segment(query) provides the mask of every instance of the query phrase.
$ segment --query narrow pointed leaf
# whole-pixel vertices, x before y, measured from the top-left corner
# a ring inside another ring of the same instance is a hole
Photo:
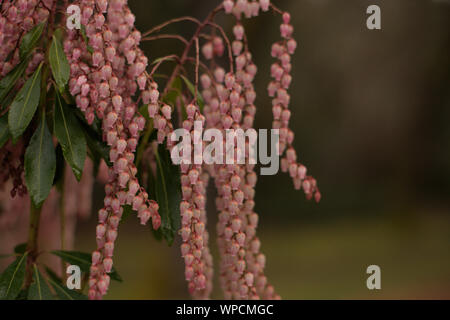
[[[160,145],[156,154],[157,171],[155,185],[155,192],[156,200],[159,205],[159,213],[161,216],[161,233],[170,246],[172,244],[175,236],[181,226],[180,217],[179,205],[182,198],[181,193],[180,175],[179,168],[172,163],[169,152],[165,149],[164,145]]]
[[[19,294],[24,281],[26,268],[27,254],[27,253],[19,257],[11,264],[7,268],[0,277],[0,300],[12,300],[16,298]]]
[[[81,179],[82,173],[87,152],[86,149],[86,140],[82,129],[76,117],[66,104],[62,98],[57,92],[55,101],[54,118],[54,132],[63,150],[64,157],[71,167],[74,174],[78,181]]]
[[[45,21],[37,25],[26,34],[23,38],[21,42],[19,50],[20,50],[20,58],[22,59],[28,55],[34,48],[41,37],[42,34],[46,23]]]
[[[39,271],[36,265],[33,265],[33,281],[31,285],[30,286],[28,293],[28,300],[53,300],[54,298],[50,290],[50,289],[42,275]]]
[[[41,73],[42,63],[31,77],[26,82],[15,98],[11,105],[8,115],[9,130],[13,138],[15,142],[23,133],[26,129],[33,118],[39,103],[40,95]]]
[[[25,177],[27,188],[35,206],[39,208],[47,197],[52,187],[56,169],[56,159],[55,150],[53,144],[52,137],[46,124],[45,117],[42,117],[41,122],[39,126],[33,135],[25,154]]]
[[[81,271],[86,273],[90,273],[91,259],[91,254],[82,252],[74,251],[52,251],[51,253],[59,257],[64,261],[70,264],[79,266]],[[108,275],[112,278],[110,279],[122,282],[122,279],[113,266],[112,272]]]
[[[84,295],[77,291],[68,289],[68,288],[60,283],[57,282],[52,279],[49,279],[49,282],[55,291],[57,296],[59,300],[88,300],[87,296]]]
[[[53,76],[61,93],[64,92],[65,86],[69,80],[70,72],[70,67],[66,56],[63,50],[61,42],[54,36],[53,36],[49,54],[49,60]]]
[[[195,95],[196,90],[195,87],[185,76],[181,75],[179,76],[182,78],[186,85],[189,90],[194,97]],[[197,98],[200,110],[203,111],[204,103],[204,99],[198,89],[197,92]]]
[[[19,79],[24,73],[28,65],[29,58],[26,58],[10,72],[4,77],[0,80],[0,110],[7,106],[5,99]]]
[[[89,298],[80,292],[80,291],[68,289],[67,285],[62,283],[62,279],[58,277],[54,271],[47,267],[45,269],[48,276],[48,280],[50,284],[53,288],[59,300],[86,300]]]
[[[0,117],[0,148],[6,143],[9,138],[9,134],[8,123],[7,115],[2,115],[4,116]]]

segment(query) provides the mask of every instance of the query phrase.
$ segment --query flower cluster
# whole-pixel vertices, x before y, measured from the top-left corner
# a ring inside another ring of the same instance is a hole
[[[142,224],[146,224],[151,218],[154,229],[158,229],[161,221],[158,211],[158,204],[150,199],[148,194],[140,185],[136,176],[137,169],[134,163],[136,149],[141,131],[145,128],[146,120],[137,111],[137,105],[133,98],[139,89],[142,93],[145,100],[149,85],[145,72],[148,60],[139,48],[141,33],[134,28],[135,18],[124,0],[84,0],[75,2],[81,9],[81,22],[85,27],[88,43],[85,42],[80,31],[70,30],[63,46],[70,63],[70,79],[69,86],[71,94],[75,97],[77,105],[84,114],[88,123],[92,123],[96,116],[102,120],[103,138],[111,148],[109,158],[113,165],[109,169],[109,177],[105,189],[104,207],[99,212],[99,223],[96,230],[97,249],[92,255],[92,264],[89,285],[89,298],[99,298],[106,294],[110,280],[108,273],[112,272],[114,246],[121,217],[123,213],[123,205],[128,204],[137,212]]]
[[[279,61],[271,65],[271,75],[274,80],[268,84],[268,94],[273,98],[272,103],[272,109],[274,121],[272,127],[279,130],[280,134],[280,142],[279,151],[280,155],[284,155],[281,161],[281,167],[283,172],[288,172],[293,180],[296,189],[303,188],[306,198],[310,199],[314,196],[316,202],[320,202],[321,194],[317,186],[316,180],[312,177],[307,175],[307,170],[305,166],[297,162],[297,152],[293,147],[294,133],[289,127],[289,121],[291,117],[291,111],[289,110],[290,100],[290,96],[288,92],[292,79],[290,73],[292,68],[291,61],[291,56],[295,51],[297,47],[297,42],[292,38],[293,31],[293,27],[290,23],[291,18],[289,13],[282,13],[283,22],[280,26],[280,32],[283,40],[272,44],[271,55]]]
[[[259,252],[260,242],[256,234],[256,229],[258,222],[258,215],[253,211],[254,205],[255,188],[257,177],[253,165],[249,163],[248,145],[244,157],[246,161],[244,165],[217,165],[208,168],[215,179],[215,184],[219,194],[216,203],[219,214],[219,221],[217,227],[219,251],[221,256],[220,275],[220,282],[226,299],[253,299],[264,298],[269,299],[276,298],[272,287],[268,284],[263,272],[265,264],[265,256]],[[245,129],[252,128],[256,109],[254,105],[256,94],[252,83],[257,71],[257,67],[252,61],[252,56],[244,42],[245,34],[243,25],[238,21],[233,30],[235,39],[231,44],[234,57],[235,70],[226,74],[222,68],[217,68],[214,72],[214,79],[210,79],[205,73],[202,77],[203,94],[207,103],[205,110],[207,121],[210,126],[225,130],[230,128],[237,129],[241,128]],[[236,159],[241,156],[237,148],[233,151]]]
[[[45,0],[41,1],[37,0],[19,0],[15,1],[2,1],[0,23],[0,42],[2,45],[0,48],[0,74],[2,77],[6,75],[21,61],[20,52],[20,43],[25,33],[31,30],[35,25],[46,20],[50,13],[50,8],[52,8],[55,2],[54,0]],[[38,49],[34,52],[33,56],[30,60],[26,73],[31,74],[44,58],[42,51]]]

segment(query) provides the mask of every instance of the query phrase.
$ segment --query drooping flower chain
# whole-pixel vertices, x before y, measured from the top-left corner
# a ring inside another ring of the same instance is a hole
[[[113,165],[109,169],[109,180],[105,187],[106,195],[103,208],[99,211],[99,222],[96,233],[98,250],[93,253],[89,284],[89,298],[94,299],[105,295],[109,286],[110,279],[108,275],[112,270],[112,259],[118,226],[123,212],[123,205],[128,204],[137,212],[143,225],[151,218],[154,229],[158,229],[161,222],[157,203],[151,200],[136,178],[137,170],[134,164],[135,153],[140,133],[146,125],[145,118],[137,113],[137,106],[132,98],[138,89],[142,92],[149,87],[145,71],[148,61],[138,46],[141,38],[140,32],[134,28],[135,18],[127,6],[127,2],[123,0],[82,0],[74,2],[81,7],[81,22],[85,27],[88,44],[84,43],[83,37],[79,31],[68,31],[68,37],[63,46],[71,64],[71,78],[69,84],[71,93],[75,98],[78,106],[84,114],[88,123],[93,123],[95,115],[102,120],[103,139],[111,146],[109,159]],[[93,53],[89,53],[88,46],[92,47]]]

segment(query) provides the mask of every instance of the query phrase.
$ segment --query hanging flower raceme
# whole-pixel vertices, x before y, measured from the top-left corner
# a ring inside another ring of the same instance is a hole
[[[71,73],[70,84],[70,92],[75,98],[78,107],[84,114],[88,123],[93,123],[95,115],[102,120],[103,138],[110,148],[109,158],[112,164],[109,170],[109,178],[105,188],[104,208],[99,211],[99,223],[96,230],[97,244],[98,249],[92,255],[92,264],[89,285],[89,298],[99,298],[106,293],[110,280],[108,273],[112,272],[114,246],[125,203],[132,206],[143,225],[151,218],[154,229],[158,229],[161,222],[157,203],[149,199],[149,195],[141,187],[136,176],[137,169],[134,163],[136,149],[141,131],[144,129],[146,120],[137,111],[137,104],[132,100],[138,89],[144,92],[148,87],[146,74],[147,60],[138,46],[142,35],[133,27],[135,18],[124,1],[119,0],[94,2],[86,0],[77,2],[81,10],[81,22],[85,27],[88,43],[85,42],[80,31],[71,31],[64,45],[70,64]]]
[[[315,179],[308,175],[305,166],[299,163],[293,146],[294,134],[289,126],[290,112],[291,57],[297,47],[289,14],[281,11],[267,0],[225,0],[202,21],[189,17],[171,20],[141,34],[135,27],[135,17],[128,6],[128,0],[80,0],[60,2],[52,0],[2,1],[0,23],[0,100],[2,104],[0,116],[0,162],[2,169],[0,188],[12,185],[11,196],[30,194],[34,208],[40,208],[52,189],[52,195],[78,180],[80,188],[77,194],[84,199],[92,194],[93,174],[98,168],[105,192],[96,230],[96,248],[92,254],[87,286],[89,299],[100,299],[107,293],[111,279],[116,278],[113,260],[120,222],[133,210],[143,226],[150,221],[155,232],[171,243],[175,234],[181,237],[181,255],[185,265],[184,275],[190,295],[197,299],[209,299],[212,291],[213,265],[207,221],[206,202],[207,188],[211,181],[217,190],[215,204],[218,214],[216,233],[220,259],[218,270],[220,284],[226,299],[280,299],[264,273],[266,262],[256,230],[260,219],[255,210],[255,189],[258,178],[253,160],[250,141],[245,141],[243,149],[235,144],[237,137],[227,138],[231,130],[254,130],[256,91],[253,82],[258,69],[250,51],[243,21],[270,10],[282,16],[280,31],[282,40],[272,45],[272,57],[276,59],[271,68],[272,81],[268,84],[268,94],[272,98],[273,128],[279,130],[278,149],[282,170],[290,173],[296,189],[303,189],[308,199],[314,198],[318,202],[321,196]],[[165,38],[179,40],[186,46],[182,54],[170,54],[151,62],[140,48],[141,41],[153,41]],[[13,114],[22,106],[19,97],[11,100],[14,90],[26,91],[37,101],[26,110],[35,110],[28,116],[26,124],[17,124]],[[178,22],[194,23],[197,28],[190,40],[177,35],[159,33],[163,28]],[[175,166],[169,159],[179,152],[175,145],[178,129],[183,130],[189,149],[195,154],[178,154],[183,160]],[[35,156],[36,143],[46,148],[46,163],[36,165],[46,172],[39,172],[39,187],[33,180],[32,166]],[[231,40],[215,19],[220,12],[229,13],[234,21]],[[61,14],[71,8],[79,12],[80,28],[66,28],[68,16]],[[204,140],[197,127],[216,130],[220,135],[220,141]],[[37,263],[37,242],[31,239],[27,246],[30,258],[28,266]],[[167,60],[177,63],[171,73],[162,77],[156,73]],[[63,196],[67,208],[75,207],[77,197]],[[197,157],[210,151],[218,142],[220,146],[211,158]],[[26,286],[33,282],[33,272],[27,269]],[[63,172],[56,164],[56,157],[67,165]],[[91,166],[83,166],[86,153],[92,158]],[[52,126],[48,130],[47,119],[52,119]],[[83,206],[80,211],[87,212],[90,206]],[[64,130],[59,130],[60,122],[64,122]],[[222,161],[230,156],[232,163]],[[76,176],[68,178],[71,170]]]

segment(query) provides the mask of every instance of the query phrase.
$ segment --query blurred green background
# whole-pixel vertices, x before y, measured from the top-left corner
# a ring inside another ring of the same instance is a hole
[[[256,190],[256,211],[261,215],[259,231],[263,251],[267,256],[267,276],[284,299],[313,299],[450,298],[450,86],[450,2],[425,0],[368,1],[362,0],[278,0],[273,3],[291,13],[299,48],[293,57],[292,112],[292,127],[296,134],[295,145],[302,161],[317,179],[324,198],[319,205],[305,201],[302,192],[294,191],[289,177],[285,174],[261,177]],[[148,228],[140,226],[137,219],[128,219],[121,228],[114,261],[125,281],[121,284],[113,283],[107,298],[116,299],[169,299],[188,298],[178,242],[170,248],[155,240]],[[271,128],[271,107],[265,89],[269,80],[271,43],[278,39],[279,16],[265,14],[260,17],[245,22],[254,59],[259,67],[256,84],[258,94],[256,124],[257,128]],[[174,17],[189,15],[202,19],[218,4],[220,0],[174,0],[160,1],[130,0],[130,6],[136,15],[138,28],[143,31]],[[180,53],[183,47],[172,39],[144,43],[143,47],[150,60],[172,53]],[[95,247],[95,216],[90,221],[78,224],[76,249],[90,251]],[[366,28],[366,9],[371,3],[381,6],[382,31],[371,31]],[[382,290],[369,291],[366,287],[366,268],[372,264],[381,266]],[[192,24],[186,23],[170,27],[164,33],[180,33],[189,37],[193,30]],[[209,231],[215,232],[216,213],[211,203],[215,193],[211,190],[209,200]],[[233,19],[221,16],[219,20],[230,30]],[[95,209],[100,208],[102,196],[99,192]],[[217,281],[214,298],[221,298]],[[213,234],[211,241],[216,260],[215,239]]]

